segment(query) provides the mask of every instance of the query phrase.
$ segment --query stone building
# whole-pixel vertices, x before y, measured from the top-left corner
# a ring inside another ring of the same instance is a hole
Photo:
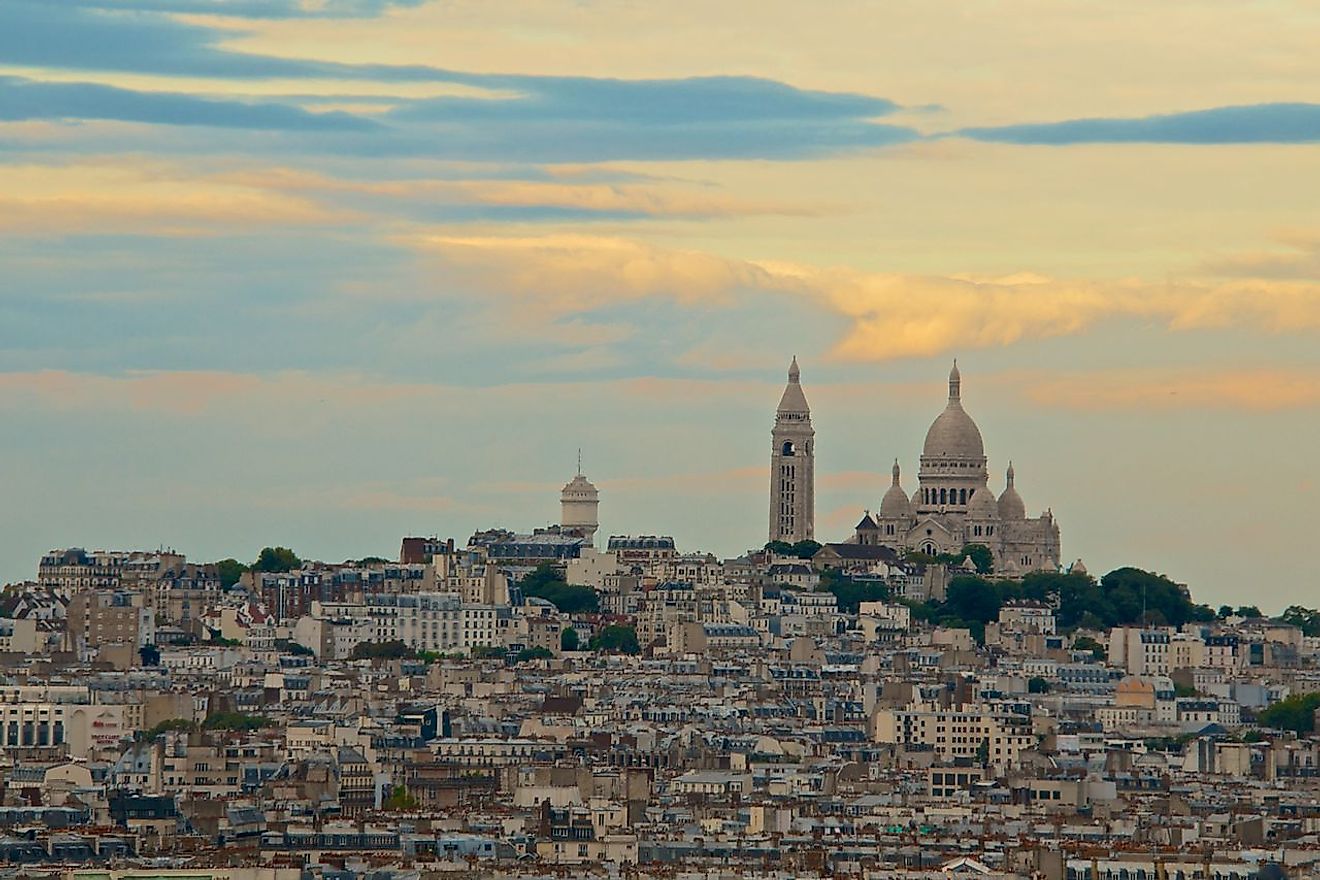
[[[578,473],[561,491],[561,528],[570,533],[579,534],[584,538],[586,547],[594,546],[594,536],[599,527],[598,512],[599,500],[597,488],[582,474],[580,456]]]
[[[788,374],[788,382],[778,406],[772,436],[770,493],[769,540],[793,543],[814,538],[814,430],[811,422],[810,409],[800,383],[799,367],[794,356]]]
[[[1049,509],[1036,518],[1027,517],[1024,503],[1015,486],[1015,472],[1011,462],[1006,471],[1006,487],[996,500],[988,485],[989,475],[982,437],[976,423],[962,406],[960,373],[955,362],[950,374],[948,404],[928,429],[920,461],[917,489],[910,497],[902,486],[898,461],[893,465],[891,486],[883,497],[877,514],[867,512],[856,528],[855,542],[922,552],[931,555],[958,552],[965,544],[985,544],[993,553],[996,574],[1015,575],[1037,570],[1058,570],[1060,557],[1060,531]]]

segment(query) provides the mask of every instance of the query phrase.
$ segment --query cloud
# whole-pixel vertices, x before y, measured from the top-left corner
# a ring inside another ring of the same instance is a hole
[[[1207,261],[1202,267],[1208,273],[1222,276],[1311,281],[1320,279],[1320,234],[1308,231],[1296,231],[1278,236],[1279,243],[1285,246],[1287,250],[1260,251],[1236,254],[1216,260]]]
[[[961,129],[954,134],[984,141],[1029,145],[1059,145],[1097,143],[1239,144],[1264,143],[1300,144],[1320,142],[1320,104],[1302,103],[1269,103],[1227,107],[1133,118],[1087,118],[1048,123],[1022,124]]]
[[[9,96],[11,118],[78,118],[273,129],[288,132],[287,138],[257,143],[235,140],[197,141],[192,149],[381,156],[451,157],[478,161],[595,162],[617,159],[767,158],[788,160],[910,142],[919,137],[913,129],[874,121],[899,109],[891,100],[858,93],[809,90],[759,77],[733,76],[635,80],[468,72],[423,65],[352,64],[232,51],[223,44],[246,33],[239,19],[213,26],[164,14],[197,2],[87,5],[11,0],[0,5],[0,63],[30,69],[228,80],[300,79],[443,84],[476,91],[442,98],[398,98],[377,116],[389,126],[343,111],[314,114],[292,102],[241,103],[179,95],[149,94],[89,84],[45,84],[43,90],[16,82],[0,83]],[[385,6],[371,2],[331,4],[329,9],[374,14]],[[288,15],[303,5],[279,4],[274,9]],[[344,132],[344,138],[325,138],[328,129]]]
[[[340,179],[314,172],[284,167],[269,167],[222,172],[211,179],[262,190],[273,190],[326,199],[357,209],[373,209],[397,218],[402,213],[430,222],[461,218],[463,208],[487,209],[498,212],[519,212],[524,219],[537,219],[537,212],[556,212],[582,218],[702,218],[762,215],[811,216],[818,211],[785,203],[735,198],[708,187],[693,188],[666,181],[650,180],[644,183],[596,182],[589,176],[548,177],[538,169],[525,169],[525,173],[546,179],[523,180],[504,178],[468,179],[420,178],[373,180]]]
[[[0,120],[58,119],[91,120],[112,120],[170,125],[196,125],[248,129],[315,131],[321,132],[370,130],[379,127],[378,123],[340,111],[313,113],[299,107],[276,103],[209,99],[180,94],[135,91],[90,83],[61,83],[39,82],[16,77],[0,76]]]
[[[840,360],[861,361],[927,356],[957,349],[1001,347],[1028,340],[1074,335],[1111,320],[1157,321],[1176,331],[1244,326],[1268,333],[1320,331],[1320,284],[1255,279],[1157,284],[1141,281],[1069,281],[1027,273],[997,277],[892,274],[732,259],[701,252],[670,250],[625,239],[579,235],[526,237],[425,236],[412,242],[452,274],[481,289],[513,296],[538,315],[569,316],[628,301],[659,298],[704,311],[724,309],[749,297],[769,295],[813,301],[848,320],[848,327],[831,352]]]
[[[664,249],[622,238],[568,233],[534,236],[423,235],[410,239],[410,243],[436,262],[445,274],[492,291],[498,290],[523,300],[526,305],[564,314],[617,305],[624,301],[663,297],[685,304],[709,307],[732,303],[736,293],[774,287],[779,283],[776,276],[751,263],[729,260],[702,252]]]
[[[1144,369],[1097,371],[1061,375],[1043,379],[1037,374],[1021,376],[1019,387],[1029,400],[1042,406],[1088,412],[1121,410],[1160,411],[1187,409],[1260,412],[1320,408],[1320,375],[1309,369],[1284,370],[1279,368],[1234,370],[1202,368],[1176,370]]]
[[[273,19],[296,18],[361,18],[378,16],[394,8],[415,7],[423,4],[427,0],[317,0],[313,2],[306,0],[61,0],[68,5],[112,12],[157,12],[173,14],[201,14],[240,18]]]

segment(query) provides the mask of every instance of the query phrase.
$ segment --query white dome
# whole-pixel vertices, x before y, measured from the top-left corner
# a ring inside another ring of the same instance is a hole
[[[1010,462],[1007,472],[1007,487],[999,497],[998,508],[1001,519],[1010,520],[1022,520],[1026,518],[1025,505],[1014,486],[1015,478],[1014,468]]]
[[[978,427],[962,407],[960,399],[960,376],[955,362],[949,378],[949,399],[945,410],[937,417],[928,430],[923,449],[923,457],[966,459],[984,459],[984,449],[982,437]]]
[[[969,501],[967,514],[970,519],[996,519],[999,515],[999,508],[992,492],[986,486],[976,490]]]
[[[909,518],[912,513],[912,507],[907,495],[900,485],[900,469],[896,460],[892,470],[893,482],[882,499],[879,512],[881,518],[894,519]]]

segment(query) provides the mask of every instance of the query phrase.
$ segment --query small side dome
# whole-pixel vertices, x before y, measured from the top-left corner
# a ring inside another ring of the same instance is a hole
[[[1006,488],[999,498],[998,503],[999,518],[1006,520],[1021,520],[1026,519],[1025,504],[1015,488],[1015,473],[1011,461],[1007,471]]]
[[[907,495],[900,485],[900,468],[896,459],[892,471],[892,484],[882,499],[879,512],[879,516],[883,519],[901,519],[910,517],[912,513],[912,507]]]
[[[987,520],[999,518],[999,508],[992,492],[986,486],[976,490],[969,501],[967,515],[969,519]]]
[[[1068,572],[1070,574],[1079,574],[1081,575],[1088,574],[1088,571],[1082,560],[1079,558],[1069,567]]]

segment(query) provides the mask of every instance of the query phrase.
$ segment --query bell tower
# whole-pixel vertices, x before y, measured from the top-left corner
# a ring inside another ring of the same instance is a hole
[[[811,423],[810,409],[800,383],[799,367],[794,356],[788,372],[788,382],[778,406],[772,434],[770,485],[769,540],[793,543],[814,538],[814,430]]]

